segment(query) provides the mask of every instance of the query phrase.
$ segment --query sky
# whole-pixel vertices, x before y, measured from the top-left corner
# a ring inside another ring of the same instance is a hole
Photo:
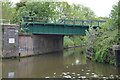
[[[85,6],[90,8],[91,10],[95,12],[96,16],[101,17],[109,17],[110,11],[111,13],[112,7],[113,5],[118,4],[116,3],[120,0],[63,0],[61,1],[66,1],[70,4],[74,4],[73,3],[77,4],[81,4]],[[21,1],[19,0],[10,0],[10,1],[15,3]]]

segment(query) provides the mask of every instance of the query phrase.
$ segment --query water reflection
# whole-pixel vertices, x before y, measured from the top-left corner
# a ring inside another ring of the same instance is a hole
[[[64,50],[64,51],[52,53],[36,56],[27,58],[23,58],[19,60],[20,59],[12,60],[3,60],[2,64],[3,70],[2,74],[3,78],[7,78],[11,75],[8,73],[12,73],[12,77],[17,78],[64,78],[78,78],[95,77],[99,77],[97,76],[105,77],[113,75],[114,76],[118,75],[118,77],[120,73],[119,69],[117,69],[113,66],[105,64],[101,64],[94,62],[91,61],[87,59],[86,60],[86,55],[81,51],[85,49],[81,48],[76,48],[74,49]],[[13,74],[14,72],[14,76]]]
[[[81,53],[80,50],[81,52],[80,48],[75,48],[73,49],[65,50],[63,56],[64,60],[64,64],[67,65],[82,65],[86,64],[86,55]]]

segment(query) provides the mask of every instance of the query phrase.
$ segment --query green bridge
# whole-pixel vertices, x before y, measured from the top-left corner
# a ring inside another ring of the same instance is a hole
[[[95,20],[71,20],[63,19],[59,20],[61,19],[49,18],[35,17],[25,16],[27,17],[23,17],[23,19],[21,23],[21,24],[20,28],[21,27],[26,31],[24,32],[35,34],[50,34],[65,35],[84,35],[86,34],[86,30],[88,30],[90,26],[91,27],[95,28],[100,27],[100,23],[103,23],[107,21]]]

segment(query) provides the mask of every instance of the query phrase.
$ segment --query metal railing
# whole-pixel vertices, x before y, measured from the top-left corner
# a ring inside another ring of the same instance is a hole
[[[61,19],[54,18],[46,17],[38,17],[28,16],[24,16],[23,18],[22,16],[23,22],[31,22],[35,23],[33,22],[46,23],[52,23],[65,24],[79,25],[86,26],[86,25],[89,26],[98,26],[99,28],[100,24],[100,23],[104,23],[107,21],[97,20],[75,20]]]

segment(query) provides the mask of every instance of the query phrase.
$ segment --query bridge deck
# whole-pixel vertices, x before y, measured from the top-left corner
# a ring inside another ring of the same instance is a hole
[[[38,20],[36,21],[33,17],[30,19],[25,19],[24,22],[21,23],[21,27],[23,27],[25,29],[27,33],[40,34],[52,34],[67,35],[84,35],[86,34],[86,30],[90,28],[88,27],[92,27],[95,28],[99,27],[99,23],[101,22],[105,22],[106,21],[91,20],[65,20],[65,19],[61,21],[63,22],[59,23],[55,23],[57,22],[53,23],[44,23],[47,21],[43,20],[39,21]],[[93,25],[93,22],[97,22],[98,23],[97,25]],[[76,24],[77,21],[81,22],[80,24]],[[67,24],[67,22],[72,22],[69,24]],[[87,22],[87,24],[84,23]],[[47,20],[48,22],[48,19]]]

